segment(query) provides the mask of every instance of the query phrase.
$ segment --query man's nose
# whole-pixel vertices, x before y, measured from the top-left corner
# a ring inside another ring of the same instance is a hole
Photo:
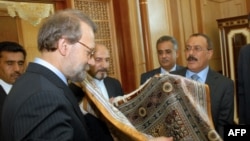
[[[88,63],[90,65],[95,65],[95,61],[94,57],[90,57],[92,58],[89,58]]]
[[[109,62],[105,61],[102,62],[102,67],[107,68],[107,67],[109,64]]]
[[[18,71],[19,72],[21,70],[22,66],[17,63],[14,63],[13,66],[14,71]]]

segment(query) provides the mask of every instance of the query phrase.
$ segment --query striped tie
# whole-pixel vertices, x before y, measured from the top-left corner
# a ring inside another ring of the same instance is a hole
[[[191,80],[192,79],[196,81],[198,81],[199,77],[197,74],[194,74],[191,76]]]

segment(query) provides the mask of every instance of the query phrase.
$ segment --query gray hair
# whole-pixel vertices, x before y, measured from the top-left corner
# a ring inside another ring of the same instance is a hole
[[[86,15],[81,11],[79,10],[67,9],[58,12],[48,18],[44,24],[41,27],[38,34],[38,50],[40,51],[45,50],[49,51],[53,51],[57,49],[57,41],[63,37],[66,38],[69,42],[70,43],[76,43],[82,36],[81,26],[81,22],[85,23],[91,27],[94,33],[97,31],[97,27],[95,23]]]
[[[161,43],[167,41],[171,41],[174,46],[174,50],[177,51],[178,49],[178,44],[175,38],[171,36],[165,35],[163,36],[162,36],[158,39],[156,43],[156,47]]]

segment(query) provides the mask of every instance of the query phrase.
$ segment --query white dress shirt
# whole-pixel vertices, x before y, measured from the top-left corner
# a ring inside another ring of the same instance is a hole
[[[12,87],[12,85],[7,83],[1,79],[0,80],[0,84],[6,93],[7,95],[9,93]]]
[[[165,69],[161,67],[161,74],[168,74],[169,72],[165,70]],[[170,71],[171,72],[176,70],[176,63],[174,66]]]
[[[109,100],[109,96],[106,88],[104,82],[102,78],[102,80],[94,79],[96,85],[99,89],[103,95],[107,100]]]

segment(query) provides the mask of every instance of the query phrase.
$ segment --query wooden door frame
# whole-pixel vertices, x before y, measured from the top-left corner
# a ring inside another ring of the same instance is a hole
[[[131,92],[136,89],[136,77],[134,59],[132,54],[133,54],[132,42],[130,28],[130,21],[129,16],[128,1],[126,0],[113,0],[114,10],[115,23],[117,39],[117,47],[119,55],[120,72],[121,76],[121,82],[125,93],[127,93]]]

